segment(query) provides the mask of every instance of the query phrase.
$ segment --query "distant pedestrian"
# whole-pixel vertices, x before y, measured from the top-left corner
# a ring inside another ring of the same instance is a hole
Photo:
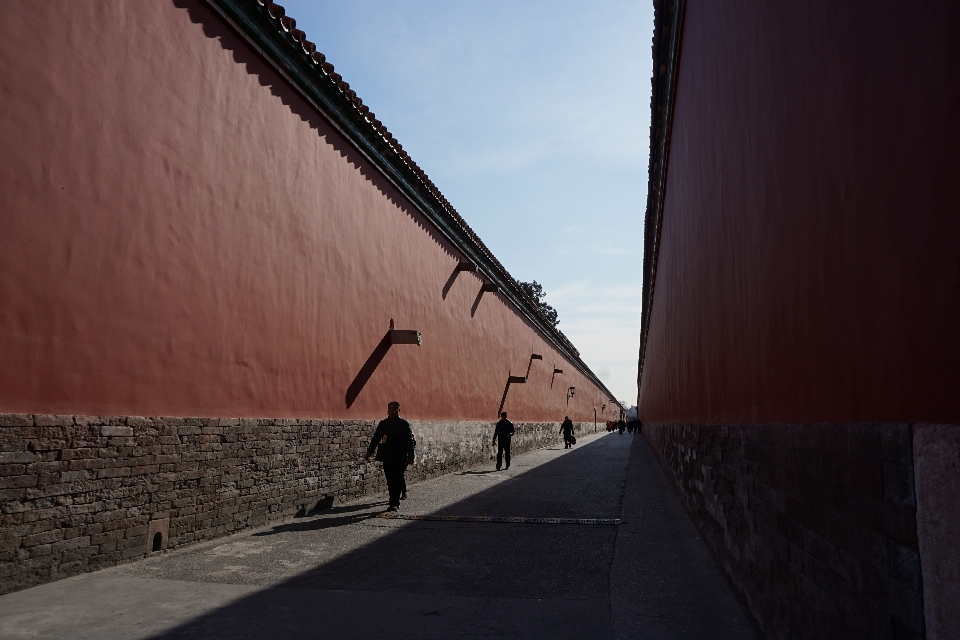
[[[380,421],[365,455],[367,461],[376,449],[376,460],[382,462],[389,493],[389,511],[398,511],[401,496],[405,491],[405,481],[404,474],[407,466],[414,463],[414,440],[411,428],[408,422],[399,416],[400,404],[396,401],[388,403],[388,417]]]
[[[506,464],[506,469],[509,469],[511,459],[510,450],[511,440],[515,430],[513,423],[508,420],[506,411],[500,414],[501,419],[496,425],[493,437],[493,444],[498,445],[496,463],[496,470],[500,470],[504,457]]]
[[[624,432],[626,424],[624,420],[622,418],[617,421],[617,427],[620,434],[621,436]]]
[[[575,443],[575,439],[573,434],[574,426],[572,422],[568,416],[565,416],[560,428],[560,432],[563,433],[565,448],[571,448]]]

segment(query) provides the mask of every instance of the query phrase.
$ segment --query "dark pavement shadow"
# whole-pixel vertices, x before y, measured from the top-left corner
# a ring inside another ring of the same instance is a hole
[[[616,638],[656,637],[666,640],[683,639],[757,640],[762,637],[753,620],[735,596],[719,566],[702,540],[644,437],[639,434],[614,434],[607,437],[629,439],[631,443],[631,454],[622,507],[622,517],[628,522],[619,528],[615,554],[611,567],[611,615]]]
[[[612,433],[578,446],[556,459],[522,472],[433,513],[437,515],[556,517],[621,517],[626,521],[621,526],[385,521],[370,525],[392,529],[375,541],[181,625],[155,638],[253,638],[294,637],[379,638],[517,637],[540,638],[632,638],[752,640],[760,637],[715,563],[642,436]],[[370,518],[351,505],[329,519],[335,522]],[[320,521],[275,526],[274,532],[294,534]],[[459,475],[485,475],[496,472],[476,468]],[[416,486],[403,512],[411,512],[416,500]],[[517,456],[515,469],[523,469],[522,456]]]
[[[549,628],[552,638],[609,637],[609,572],[617,526],[383,521],[382,526],[395,529],[376,541],[182,625],[155,638],[274,638],[279,627],[290,637],[364,637],[359,630],[366,622],[349,616],[369,617],[373,612],[392,608],[391,602],[408,597],[435,603],[430,623],[424,628],[424,611],[398,614],[414,628],[423,629],[416,637],[489,637],[489,629],[470,632],[443,614],[482,601],[509,608],[522,601],[528,603],[501,623],[512,630],[506,635],[538,637]],[[622,443],[602,438],[582,445],[557,459],[512,476],[492,487],[433,513],[441,515],[472,515],[581,518],[618,517],[626,464]],[[315,614],[305,610],[297,622],[288,607],[277,609],[277,603],[293,601],[314,590],[323,590],[331,599],[348,598],[351,607],[373,607],[372,611],[342,611],[342,618],[313,627]],[[258,535],[292,534],[315,527],[338,526],[371,518],[369,514],[350,513],[280,525]],[[411,512],[416,500],[415,486],[402,512]],[[395,635],[385,631],[378,637],[413,637],[398,627]],[[468,476],[497,473],[479,469],[461,473]],[[521,470],[523,463],[518,454],[513,469]],[[581,620],[576,608],[592,614]],[[560,607],[550,614],[543,607]]]

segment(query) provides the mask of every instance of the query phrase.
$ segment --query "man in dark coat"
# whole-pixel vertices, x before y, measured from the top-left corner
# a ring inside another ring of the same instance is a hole
[[[516,432],[514,426],[507,418],[507,413],[502,411],[500,420],[496,425],[493,437],[493,444],[498,444],[496,464],[496,469],[500,470],[503,459],[505,456],[506,469],[509,469],[511,457],[510,456],[510,447],[512,435]]]
[[[567,415],[561,425],[560,432],[563,433],[564,439],[565,449],[573,447],[573,435],[574,425]]]
[[[401,488],[400,500],[404,500],[407,499],[407,489],[405,479],[405,474],[402,479],[403,480]],[[416,441],[415,436],[412,435],[412,445],[415,451]]]
[[[414,440],[411,428],[408,422],[399,416],[399,403],[394,401],[388,404],[388,417],[380,421],[365,455],[367,461],[376,449],[376,460],[382,462],[389,493],[389,511],[398,511],[401,495],[405,488],[404,474],[407,465],[414,463]]]

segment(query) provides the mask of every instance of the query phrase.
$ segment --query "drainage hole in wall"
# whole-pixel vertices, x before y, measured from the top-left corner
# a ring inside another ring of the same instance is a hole
[[[154,536],[152,546],[152,551],[157,551],[161,550],[162,544],[162,539],[163,537],[161,532],[157,532]]]

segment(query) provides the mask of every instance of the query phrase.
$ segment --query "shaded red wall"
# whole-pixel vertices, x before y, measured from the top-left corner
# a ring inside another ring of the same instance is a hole
[[[960,104],[960,4],[949,2],[857,2],[753,3],[733,1],[687,0],[658,264],[639,402],[641,420],[709,423],[899,421],[960,421]]]
[[[508,374],[525,375],[531,353],[540,353],[526,385],[512,385],[505,407],[519,420],[590,419],[607,397],[554,351],[520,314],[493,294],[486,294],[471,314],[481,282],[472,274],[461,274],[443,296],[460,255],[433,231],[397,191],[201,2],[41,2],[6,6],[0,28],[0,312],[0,412],[281,417],[377,417],[391,398],[402,401],[404,415],[416,418],[490,419],[496,415]],[[345,392],[388,328],[391,317],[399,329],[420,329],[424,346],[393,346],[348,410]],[[566,387],[578,389],[568,405]],[[551,380],[554,365],[565,372]]]

